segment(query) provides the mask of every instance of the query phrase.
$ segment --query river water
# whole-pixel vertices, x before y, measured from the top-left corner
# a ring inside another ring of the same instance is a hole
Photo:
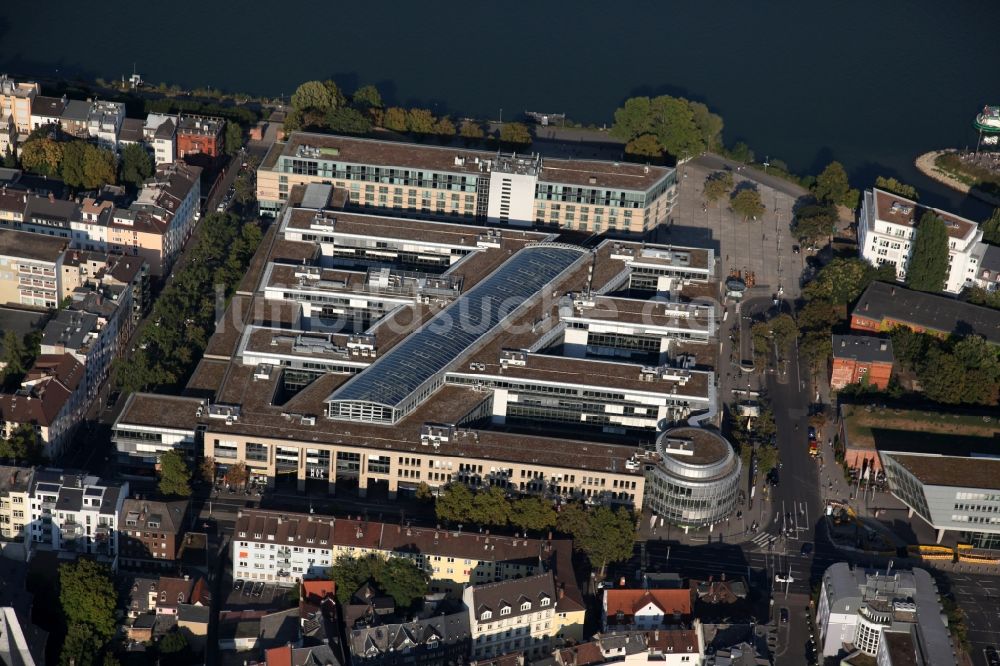
[[[1000,103],[999,1],[993,0],[842,0],[824,2],[795,0],[620,0],[616,2],[577,0],[496,3],[448,0],[360,2],[287,0],[283,2],[145,2],[110,0],[96,4],[58,0],[42,3],[4,3],[0,11],[0,70],[41,75],[71,74],[110,79],[130,74],[134,63],[145,80],[287,96],[301,80],[332,77],[348,89],[375,82],[391,103],[426,106],[440,113],[496,118],[503,107],[505,119],[529,110],[562,113],[583,122],[609,123],[615,108],[629,95],[666,93],[703,101],[724,117],[726,141],[745,140],[761,156],[783,159],[795,172],[814,173],[833,158],[844,162],[857,186],[869,185],[876,175],[893,175],[919,186],[928,202],[960,208],[978,217],[986,210],[919,175],[913,166],[915,156],[930,149],[975,144],[971,118],[985,103]]]

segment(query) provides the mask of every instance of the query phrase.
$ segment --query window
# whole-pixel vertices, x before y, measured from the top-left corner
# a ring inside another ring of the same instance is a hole
[[[540,606],[545,607],[549,605],[550,601],[551,600],[547,597],[542,597],[540,601]]]
[[[511,613],[511,607],[506,605],[502,607],[501,608],[500,612],[501,616],[508,615]]]
[[[526,601],[521,604],[520,610],[522,611],[526,611],[530,610],[532,604],[528,601]]]
[[[491,611],[487,610],[486,610],[481,613],[480,619],[483,620],[487,620],[491,619],[492,615]]]

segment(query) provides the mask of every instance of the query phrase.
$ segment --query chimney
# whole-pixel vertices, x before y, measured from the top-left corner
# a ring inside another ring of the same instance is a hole
[[[880,344],[880,350],[882,351],[886,351],[887,349],[887,342],[883,340]]]
[[[54,195],[51,191],[50,193],[49,191],[48,198],[50,202],[54,202],[55,198],[54,199]]]
[[[626,580],[624,576],[621,576],[619,580],[619,587],[624,588],[626,584]]]
[[[894,296],[896,291],[895,287],[892,287],[891,290],[891,295]]]
[[[721,575],[721,581],[725,582],[726,579],[726,575],[724,571]]]

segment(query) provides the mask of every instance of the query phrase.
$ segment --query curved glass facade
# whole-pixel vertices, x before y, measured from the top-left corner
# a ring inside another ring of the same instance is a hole
[[[736,505],[741,474],[741,461],[727,440],[715,432],[698,428],[684,427],[664,432],[656,443],[660,460],[647,469],[644,506],[670,523],[683,527],[695,527],[710,526],[729,517]]]

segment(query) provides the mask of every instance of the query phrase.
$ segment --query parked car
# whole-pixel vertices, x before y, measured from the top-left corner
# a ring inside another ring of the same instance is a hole
[[[244,580],[242,579],[236,579],[234,582],[233,589],[236,591],[241,591],[244,585]]]
[[[780,623],[787,623],[789,619],[789,609],[783,606],[780,610]]]
[[[815,427],[809,425],[808,430],[808,437],[810,442],[815,441],[817,437],[817,433]]]
[[[800,555],[804,556],[808,556],[812,553],[813,549],[813,544],[810,542],[806,542],[802,544],[800,551]]]
[[[265,584],[262,582],[258,582],[254,584],[252,595],[255,597],[261,597]]]
[[[987,646],[984,650],[984,654],[987,660],[988,666],[1000,666],[1000,653],[995,646]]]

